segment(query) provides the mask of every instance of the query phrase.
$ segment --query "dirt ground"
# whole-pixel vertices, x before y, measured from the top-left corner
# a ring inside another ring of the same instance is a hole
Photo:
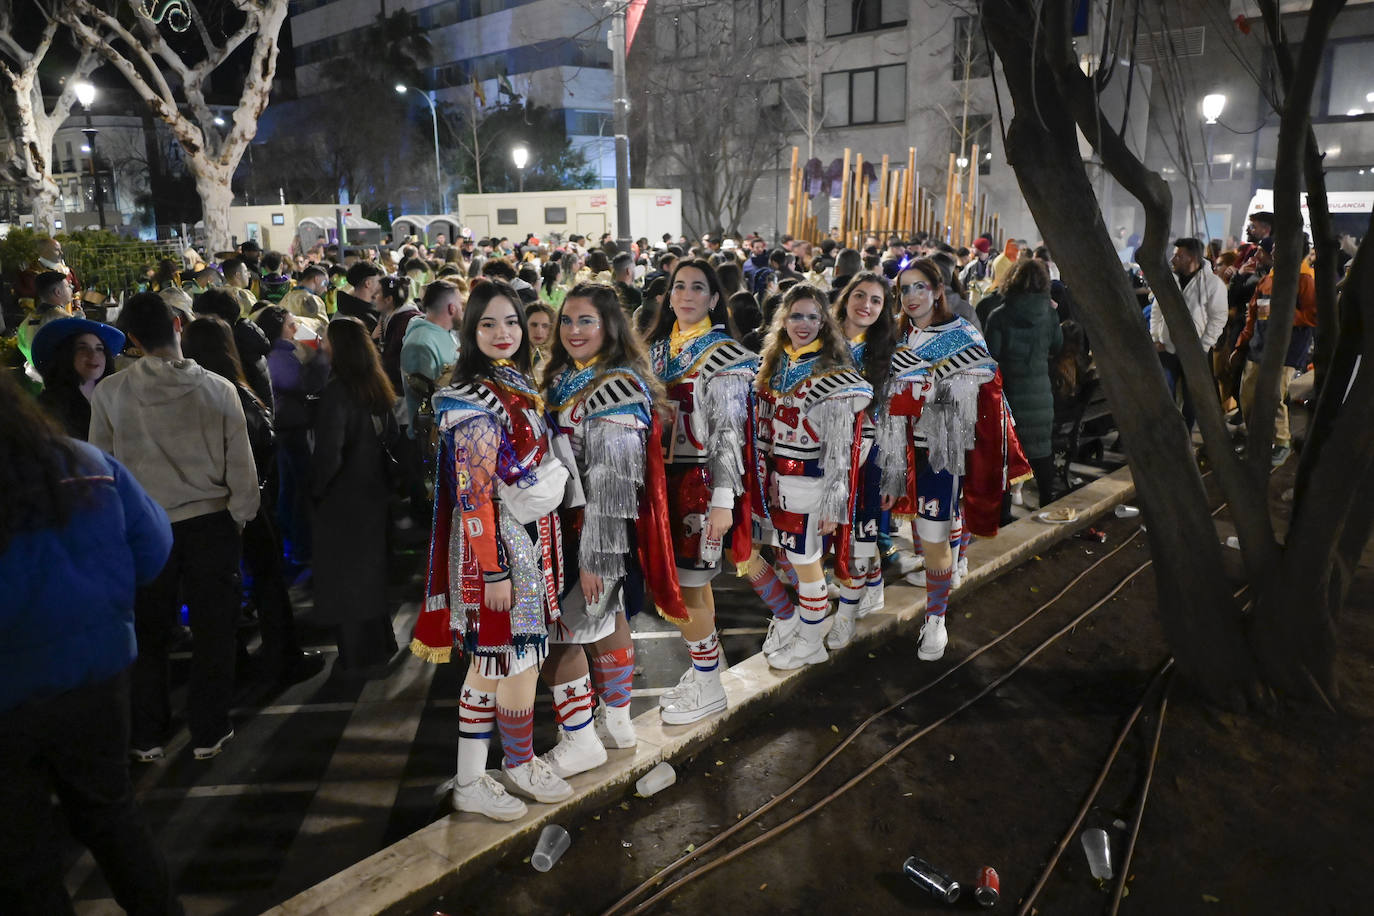
[[[1153,609],[1155,593],[1152,568],[982,700],[917,742],[813,817],[673,892],[649,912],[733,914],[823,912],[875,914],[977,909],[970,888],[982,865],[993,865],[1002,877],[1000,911],[1013,912],[1034,883],[1084,800],[1120,729],[1167,652]],[[1181,679],[1173,684],[1154,777],[1121,913],[1348,914],[1369,912],[1367,868],[1374,839],[1374,797],[1368,792],[1374,746],[1374,578],[1364,569],[1342,624],[1342,713],[1336,717],[1303,707],[1268,715],[1234,716],[1206,707]],[[917,663],[915,630],[816,671],[772,711],[739,723],[728,735],[677,766],[677,785],[647,800],[632,793],[566,825],[573,846],[549,874],[535,873],[522,846],[479,877],[416,910],[425,914],[576,914],[601,912],[658,869],[719,833],[790,785],[867,716],[937,676],[1019,621],[1137,529],[1137,522],[1107,519],[1107,544],[1071,539],[978,591],[955,594],[950,611],[951,647],[940,663]],[[1014,635],[929,691],[879,720],[808,786],[691,866],[710,861],[811,805],[902,740],[975,694],[1149,558],[1139,536],[1056,604]],[[1137,801],[1154,730],[1157,701],[1149,702],[1082,827],[1105,828],[1118,864]],[[1040,915],[1104,912],[1112,890],[1092,878],[1076,835],[1034,904]],[[962,900],[951,906],[931,898],[902,875],[902,862],[912,854],[934,862],[966,886]]]

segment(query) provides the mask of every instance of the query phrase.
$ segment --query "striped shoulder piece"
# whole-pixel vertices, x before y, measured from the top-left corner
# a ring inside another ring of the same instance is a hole
[[[698,371],[708,376],[721,373],[746,373],[753,375],[758,371],[759,357],[725,334],[718,332],[708,336],[712,343],[699,360]]]
[[[838,396],[847,397],[861,396],[871,400],[873,394],[872,387],[859,372],[850,369],[838,369],[815,377],[811,380],[810,396],[815,402]]]
[[[491,388],[480,382],[462,382],[438,390],[432,397],[436,415],[441,415],[441,425],[448,427],[479,414],[491,416],[504,428],[509,429],[512,424],[506,407]]]
[[[917,376],[929,374],[932,366],[914,349],[904,344],[898,347],[892,358],[891,379],[896,382],[908,382]]]
[[[583,402],[586,418],[616,415],[638,415],[647,421],[651,402],[647,387],[635,373],[627,369],[616,369],[608,372],[600,378],[594,388],[585,397]]]

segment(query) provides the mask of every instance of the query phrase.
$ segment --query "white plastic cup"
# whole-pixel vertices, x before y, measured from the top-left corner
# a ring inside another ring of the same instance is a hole
[[[636,782],[636,792],[643,797],[649,797],[674,784],[676,780],[676,775],[672,766],[667,761],[661,761]]]
[[[1110,861],[1110,848],[1109,839],[1105,830],[1098,828],[1084,830],[1080,837],[1093,878],[1100,880],[1108,880],[1112,878],[1113,873]]]
[[[1120,504],[1115,507],[1114,513],[1116,517],[1124,519],[1137,517],[1140,513],[1139,507],[1124,504]]]
[[[1239,550],[1240,548],[1240,543],[1238,537],[1233,535],[1226,538],[1225,545],[1229,548]]]
[[[565,851],[569,848],[571,840],[567,831],[561,826],[554,824],[549,824],[544,827],[537,842],[536,848],[531,857],[530,861],[534,869],[542,873],[550,871]]]

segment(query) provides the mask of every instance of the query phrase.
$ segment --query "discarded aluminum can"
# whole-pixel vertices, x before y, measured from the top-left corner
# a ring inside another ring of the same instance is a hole
[[[927,861],[914,856],[907,859],[903,866],[903,871],[912,882],[926,891],[948,903],[955,903],[958,899],[962,890],[959,883]]]
[[[699,557],[702,563],[714,563],[721,559],[722,553],[722,537],[710,538],[704,532],[701,534]]]
[[[992,866],[985,866],[980,870],[974,892],[974,898],[981,906],[992,907],[998,902],[1000,891],[1000,880],[997,872]]]
[[[1107,539],[1107,535],[1105,531],[1094,527],[1088,527],[1078,532],[1073,536],[1077,539],[1101,543],[1105,543]]]

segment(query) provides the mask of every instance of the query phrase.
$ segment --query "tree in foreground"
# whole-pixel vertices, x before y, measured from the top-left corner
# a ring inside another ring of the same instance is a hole
[[[268,103],[279,49],[279,34],[287,12],[288,0],[204,0],[191,6],[187,0],[175,0],[157,5],[160,23],[149,17],[145,3],[116,0],[62,0],[61,16],[82,45],[110,64],[168,127],[181,148],[202,202],[207,245],[214,251],[230,248],[229,209],[232,202],[231,181],[239,162],[256,133],[259,118]],[[226,77],[231,72],[242,82],[238,104],[227,120],[216,114],[208,99],[212,79]]]
[[[1357,371],[1374,357],[1374,244],[1367,233],[1338,296],[1321,167],[1308,113],[1325,41],[1344,0],[1314,0],[1295,57],[1274,0],[1263,0],[1266,51],[1279,66],[1271,98],[1280,119],[1275,182],[1275,273],[1268,333],[1251,420],[1247,458],[1234,454],[1206,358],[1168,264],[1172,199],[1166,180],[1144,167],[1101,108],[1099,90],[1117,66],[1084,67],[1073,37],[1075,1],[1053,0],[1038,4],[981,0],[982,20],[1005,77],[1014,112],[1006,132],[1007,156],[1036,222],[1076,296],[1131,463],[1155,562],[1160,618],[1180,671],[1215,701],[1235,707],[1271,704],[1277,695],[1334,705],[1338,694],[1334,666],[1339,617],[1374,518],[1374,373]],[[1223,574],[1223,557],[1189,436],[1164,384],[1163,374],[1104,221],[1078,145],[1080,130],[1111,175],[1145,208],[1145,229],[1137,257],[1175,340],[1210,459],[1240,537],[1246,590],[1239,600]],[[1295,311],[1303,239],[1299,199],[1304,176],[1316,235],[1318,290],[1329,359],[1321,368],[1317,406],[1298,468],[1291,522],[1285,532],[1271,519],[1269,464],[1278,381]],[[1124,61],[1135,55],[1109,43],[1106,56]]]
[[[70,35],[57,18],[59,0],[42,0],[34,5],[0,4],[0,74],[5,84],[0,97],[0,107],[9,125],[7,154],[0,173],[20,188],[32,212],[35,230],[51,234],[58,211],[59,189],[53,175],[55,164],[50,158],[56,131],[70,114],[76,100],[74,85],[88,78],[101,60],[90,47],[69,54]],[[48,92],[46,100],[40,71],[51,72],[64,55],[71,58],[56,93]],[[41,25],[23,20],[25,15],[42,17]]]

